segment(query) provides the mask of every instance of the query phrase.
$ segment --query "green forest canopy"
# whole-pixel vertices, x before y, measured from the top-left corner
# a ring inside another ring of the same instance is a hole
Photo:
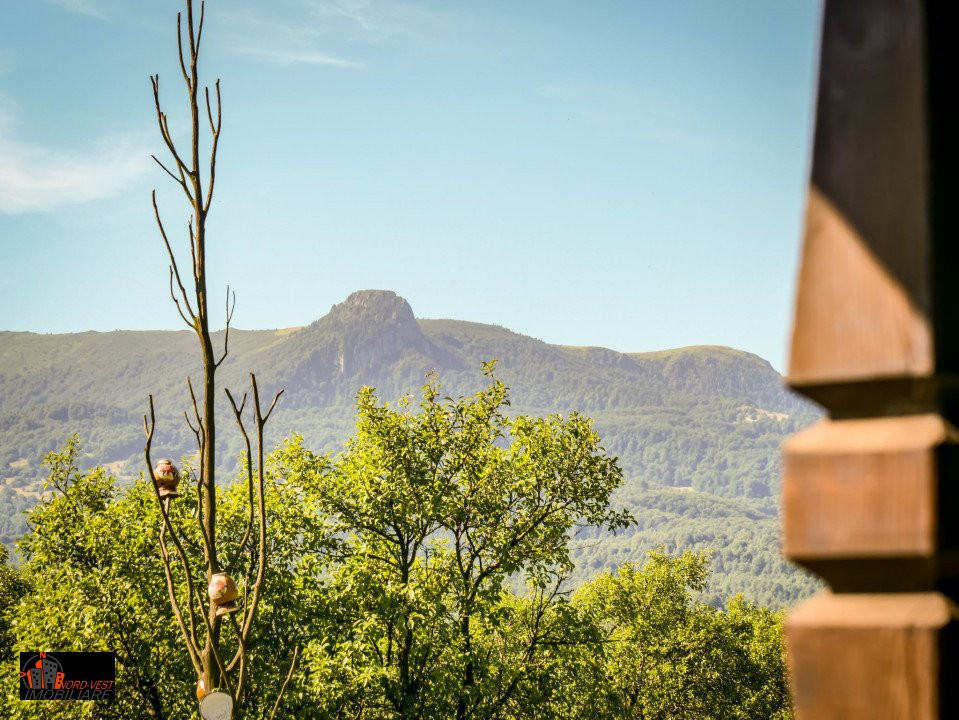
[[[283,716],[303,718],[742,718],[790,718],[781,637],[782,616],[735,597],[721,610],[697,599],[710,574],[705,554],[652,552],[641,563],[626,562],[569,592],[566,580],[573,568],[569,535],[579,525],[618,531],[634,522],[628,511],[612,509],[609,500],[623,478],[616,461],[603,451],[590,421],[577,414],[537,417],[507,412],[505,385],[492,379],[484,389],[459,401],[441,397],[435,381],[426,385],[420,402],[387,406],[370,389],[360,392],[356,432],[339,455],[316,454],[294,436],[272,455],[268,480],[269,568],[259,632],[248,647],[251,677],[244,717],[266,717],[296,649],[303,658],[283,699]],[[30,513],[30,531],[19,545],[25,562],[0,576],[0,634],[15,641],[3,653],[40,648],[115,650],[118,658],[118,701],[108,707],[71,703],[47,707],[18,701],[11,657],[1,706],[9,717],[183,717],[193,714],[195,677],[169,612],[157,550],[159,512],[152,488],[142,480],[123,486],[102,469],[79,471],[76,440],[47,457],[50,491]],[[224,488],[218,525],[222,544],[236,544],[250,509],[244,482]],[[203,572],[190,492],[173,503],[173,521],[184,534],[194,572]],[[237,574],[242,593],[249,575]]]

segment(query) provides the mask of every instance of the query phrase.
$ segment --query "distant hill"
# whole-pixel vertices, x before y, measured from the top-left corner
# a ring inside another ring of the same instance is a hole
[[[607,450],[619,457],[627,479],[616,501],[633,508],[640,524],[617,538],[581,536],[575,540],[581,577],[636,556],[661,543],[672,549],[709,546],[716,549],[712,593],[717,600],[739,591],[774,607],[792,602],[810,591],[814,584],[788,566],[778,555],[779,445],[783,438],[818,418],[818,409],[785,389],[780,375],[763,358],[728,347],[700,346],[645,353],[622,353],[603,348],[551,345],[497,326],[454,320],[416,319],[408,303],[391,291],[357,291],[307,327],[286,330],[230,331],[230,354],[219,375],[222,384],[241,391],[254,370],[264,392],[287,389],[271,424],[271,443],[297,431],[315,448],[337,450],[352,431],[353,399],[359,387],[372,384],[386,400],[417,392],[430,371],[436,370],[448,395],[469,394],[482,385],[481,362],[496,358],[498,375],[511,388],[512,412],[542,414],[578,410],[594,418]],[[43,473],[39,459],[75,432],[80,435],[89,463],[106,465],[121,478],[139,472],[142,461],[142,415],[149,392],[155,395],[158,414],[157,447],[174,458],[193,451],[182,413],[188,405],[184,377],[200,375],[194,337],[188,332],[118,332],[54,335],[0,331],[0,541],[9,544],[23,529],[18,512],[35,502]],[[219,434],[226,457],[234,458],[241,446],[224,407]]]

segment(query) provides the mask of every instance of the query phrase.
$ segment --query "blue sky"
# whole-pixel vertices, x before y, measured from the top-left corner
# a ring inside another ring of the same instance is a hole
[[[228,283],[237,290],[236,327],[259,328],[306,325],[356,289],[387,287],[406,297],[419,317],[450,317],[497,324],[555,343],[640,351],[694,344],[725,344],[756,352],[784,370],[809,153],[819,4],[811,0],[628,2],[373,2],[365,0],[209,0],[201,63],[202,77],[222,81],[224,122],[216,194],[209,222],[212,297],[218,298]],[[0,248],[4,262],[0,329],[47,332],[178,327],[179,319],[168,297],[166,261],[150,208],[150,190],[156,187],[166,221],[185,252],[186,210],[168,178],[148,158],[163,149],[153,116],[149,74],[160,73],[162,99],[176,131],[184,129],[184,94],[175,61],[175,0],[20,0],[5,9],[5,30],[0,37]]]

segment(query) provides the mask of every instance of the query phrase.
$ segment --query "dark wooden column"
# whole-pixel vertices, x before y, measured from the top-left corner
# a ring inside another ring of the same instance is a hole
[[[789,385],[825,406],[831,418],[790,439],[784,447],[784,553],[823,577],[831,588],[797,608],[787,620],[787,644],[796,717],[853,720],[959,718],[959,610],[954,602],[959,596],[959,391],[959,255],[956,139],[959,129],[952,106],[959,84],[949,62],[959,41],[945,15],[949,4],[904,0],[827,0],[824,13],[814,153],[789,371]]]

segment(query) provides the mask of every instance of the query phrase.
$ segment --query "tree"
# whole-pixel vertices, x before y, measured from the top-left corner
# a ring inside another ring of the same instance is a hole
[[[12,662],[13,658],[14,636],[10,626],[9,615],[12,610],[30,590],[29,585],[23,576],[22,572],[8,564],[9,556],[6,547],[0,545],[0,659],[4,662]]]
[[[28,521],[31,530],[18,545],[25,562],[21,569],[33,590],[19,602],[11,622],[22,649],[107,650],[116,652],[120,692],[118,702],[102,708],[107,717],[119,717],[135,708],[138,714],[158,718],[170,717],[169,712],[187,712],[189,695],[170,693],[175,688],[184,688],[190,672],[175,647],[176,635],[156,601],[164,591],[155,549],[159,511],[146,484],[140,481],[121,499],[113,482],[101,468],[82,474],[75,465],[81,446],[74,435],[61,452],[46,454],[45,462],[51,472],[41,501],[30,513]],[[45,717],[48,703],[18,703],[15,685],[9,691],[11,717]],[[81,707],[88,703],[59,703],[67,706],[61,717],[86,717]]]
[[[506,417],[507,391],[488,364],[489,386],[466,399],[441,399],[435,377],[425,387],[416,413],[408,397],[398,410],[380,402],[370,387],[359,393],[357,432],[334,464],[293,444],[279,458],[287,474],[319,476],[320,506],[332,518],[341,541],[337,561],[331,569],[329,625],[324,642],[313,644],[306,653],[315,684],[329,716],[421,718],[503,717],[523,678],[536,666],[558,627],[551,621],[564,578],[571,568],[567,544],[569,534],[580,522],[615,529],[627,525],[629,515],[608,509],[610,495],[622,480],[616,460],[605,455],[588,420],[576,414],[544,418]],[[508,587],[527,583],[530,592],[518,600]]]
[[[218,531],[216,428],[215,408],[216,372],[228,355],[230,323],[236,303],[227,288],[226,319],[223,347],[218,358],[211,339],[206,270],[206,221],[211,208],[216,176],[216,161],[222,123],[220,84],[215,82],[215,102],[211,102],[210,87],[202,88],[210,139],[210,152],[205,183],[200,158],[202,125],[199,98],[198,60],[204,24],[204,4],[201,0],[199,17],[195,19],[192,0],[186,0],[186,27],[177,14],[178,58],[187,93],[191,133],[188,153],[181,153],[173,139],[166,114],[161,108],[158,74],[151,78],[158,127],[172,161],[173,171],[156,156],[152,157],[183,191],[192,213],[188,225],[192,270],[192,293],[187,291],[153,191],[153,212],[169,258],[169,293],[180,316],[197,335],[204,369],[199,404],[190,378],[186,378],[194,416],[183,413],[197,443],[198,467],[184,476],[197,488],[190,496],[194,509],[204,561],[205,583],[198,583],[182,538],[183,528],[171,522],[170,499],[155,488],[162,518],[158,541],[170,605],[200,686],[207,692],[220,687],[230,694],[237,710],[243,701],[248,672],[248,647],[254,622],[264,588],[268,545],[265,497],[263,430],[282,392],[277,393],[264,415],[255,376],[251,372],[252,424],[256,440],[255,463],[244,415],[247,395],[238,403],[228,389],[226,393],[245,444],[249,510],[247,524],[238,536],[222,536]],[[240,620],[229,614],[230,640],[222,634],[223,619],[214,600],[207,601],[201,587],[219,573],[226,573],[225,588],[236,574],[245,590]],[[144,417],[146,444],[144,452],[148,474],[154,470],[151,454],[155,428],[153,395],[149,396],[149,415]],[[185,591],[178,594],[174,568],[177,563],[185,583]],[[296,659],[295,652],[289,669],[292,675]],[[241,564],[248,555],[249,564]]]
[[[4,673],[4,691],[0,693],[0,718],[154,718],[158,720],[195,716],[195,668],[183,652],[180,631],[170,620],[162,562],[156,552],[161,525],[161,507],[155,502],[152,482],[140,480],[125,488],[100,468],[78,471],[79,444],[74,437],[61,452],[47,454],[50,476],[47,493],[29,515],[30,531],[18,545],[23,559],[17,580],[31,591],[20,592],[4,616],[18,642],[13,649],[108,650],[117,653],[117,700],[107,705],[83,703],[19,703],[16,672]],[[288,479],[278,484],[268,472],[265,487],[265,505],[272,524],[267,552],[270,593],[258,612],[258,629],[245,647],[249,674],[243,708],[247,717],[268,718],[276,701],[277,690],[286,678],[294,649],[309,640],[311,628],[319,626],[321,566],[331,544],[327,528],[316,511],[315,490]],[[223,533],[240,533],[248,520],[248,488],[245,479],[222,489],[218,499]],[[198,529],[184,504],[175,504],[168,510],[194,572],[202,572],[205,563]],[[301,679],[293,678],[285,693],[283,709],[295,717],[309,716]],[[178,578],[177,594],[186,593],[185,577]]]
[[[565,692],[558,704],[558,716],[573,718],[641,718],[645,720],[734,719],[762,720],[791,718],[782,643],[782,615],[755,607],[737,597],[730,601],[728,612],[719,611],[692,597],[704,588],[708,572],[708,555],[687,552],[675,558],[654,551],[641,569],[626,562],[615,575],[607,573],[581,587],[571,601],[588,641],[568,647],[558,669]]]
[[[313,454],[294,436],[267,460],[262,496],[269,521],[265,576],[271,581],[245,649],[247,680],[241,712],[251,718],[271,717],[278,688],[288,681],[282,707],[285,716],[321,719],[500,718],[691,720],[790,718],[781,633],[782,617],[733,597],[724,612],[695,599],[709,574],[706,555],[653,553],[642,568],[626,563],[614,574],[601,575],[570,595],[562,583],[569,570],[568,535],[583,522],[621,528],[628,517],[608,509],[609,496],[619,480],[618,466],[602,450],[587,420],[581,417],[508,418],[506,389],[492,377],[489,386],[467,399],[441,398],[435,380],[426,385],[420,405],[384,406],[368,388],[360,393],[357,432],[339,457]],[[192,686],[197,675],[163,596],[168,581],[156,549],[166,512],[195,576],[206,568],[200,527],[187,503],[158,504],[153,484],[142,479],[125,488],[100,469],[78,471],[79,444],[73,439],[61,453],[48,454],[49,490],[29,516],[30,532],[20,543],[19,589],[4,616],[19,649],[100,649],[117,651],[118,695],[114,704],[64,703],[55,707],[16,701],[16,672],[4,676],[0,716],[15,718],[173,718],[193,715]],[[217,494],[221,537],[240,537],[249,523],[249,481],[245,470]],[[299,671],[290,679],[289,668],[296,647],[305,648]],[[222,646],[235,652],[237,635],[231,623]],[[185,598],[188,576],[176,574],[174,591]]]

